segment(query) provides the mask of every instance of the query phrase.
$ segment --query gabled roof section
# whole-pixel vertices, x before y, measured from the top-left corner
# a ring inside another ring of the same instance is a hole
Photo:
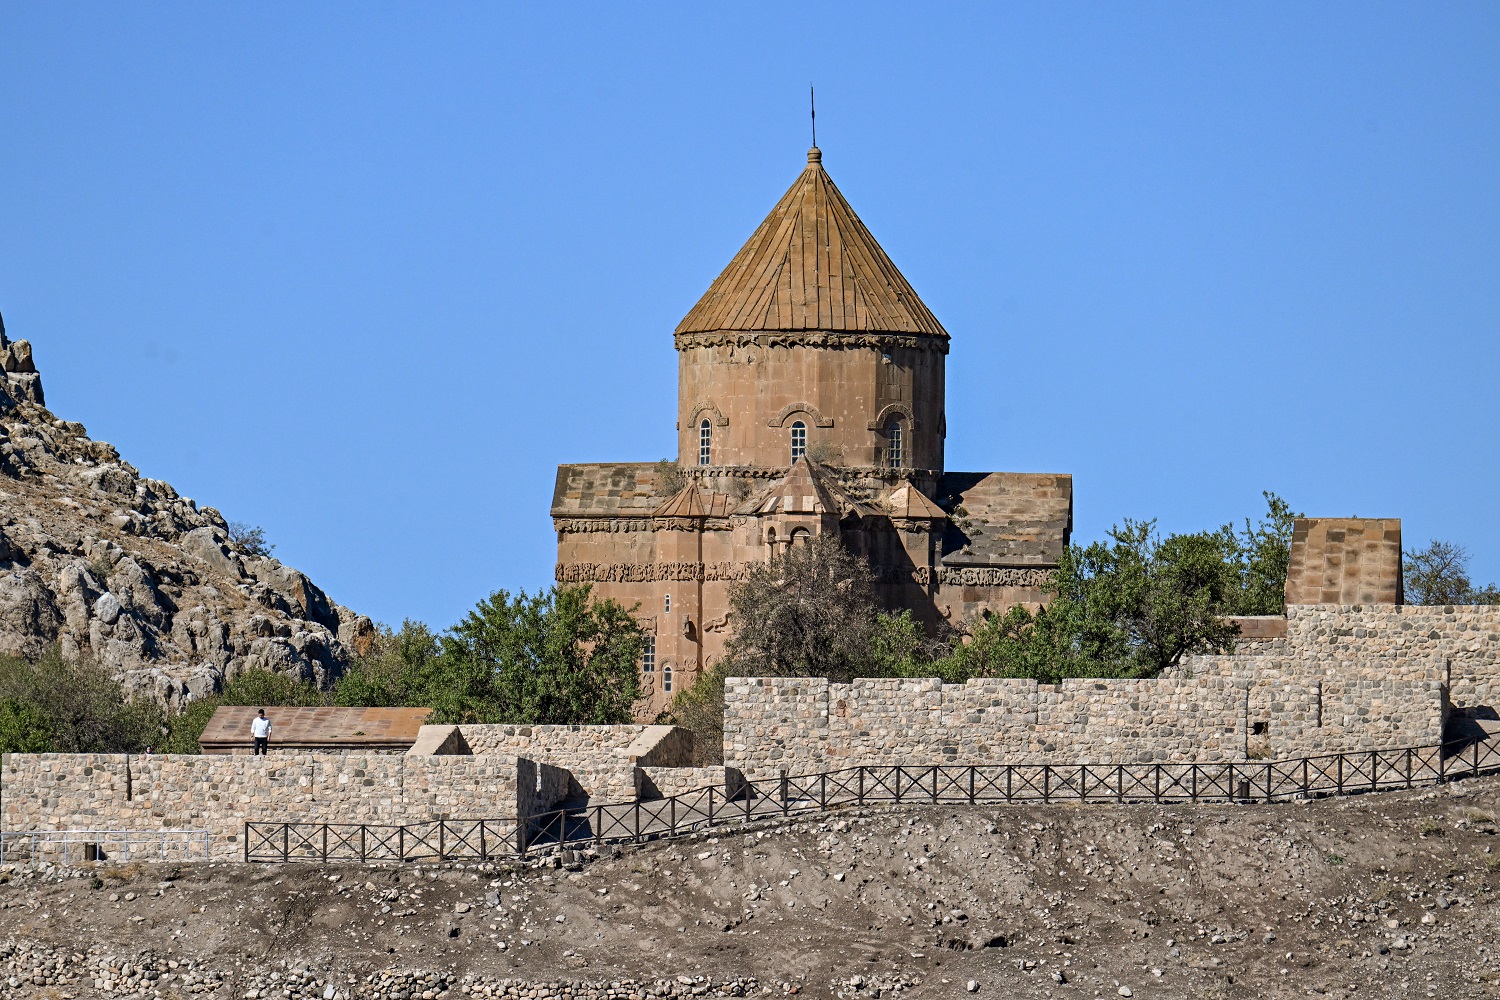
[[[947,513],[909,482],[890,491],[883,499],[886,508],[892,518],[901,519],[917,519],[940,520],[947,518]]]
[[[821,152],[815,147],[809,151],[807,167],[752,236],[676,329],[677,334],[729,331],[772,331],[881,332],[929,335],[947,340],[948,334],[860,220],[821,165]]]
[[[722,517],[727,515],[730,507],[730,499],[727,495],[704,489],[694,482],[690,482],[664,502],[653,512],[652,517]]]

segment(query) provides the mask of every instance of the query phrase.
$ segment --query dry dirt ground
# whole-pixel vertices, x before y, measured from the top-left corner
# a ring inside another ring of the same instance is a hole
[[[569,988],[575,996],[717,995],[910,998],[945,996],[1203,998],[1330,996],[1500,997],[1500,778],[1480,778],[1427,789],[1269,806],[1121,806],[943,807],[849,810],[762,828],[631,848],[566,868],[443,868],[232,864],[108,866],[66,872],[0,872],[0,994],[10,997],[144,996],[390,998],[565,995],[561,984],[617,984],[615,989]]]

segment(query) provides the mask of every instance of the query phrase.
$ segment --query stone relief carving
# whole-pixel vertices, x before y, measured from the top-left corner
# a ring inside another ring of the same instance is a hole
[[[698,425],[701,416],[705,413],[709,414],[715,426],[728,426],[730,420],[711,401],[700,401],[692,410],[690,418],[690,426],[694,427]]]
[[[778,428],[783,427],[788,418],[797,413],[804,413],[810,416],[817,427],[826,428],[834,426],[834,419],[823,417],[817,408],[806,402],[796,402],[783,407],[777,416],[768,421],[768,426]]]
[[[914,430],[920,429],[911,409],[907,404],[900,402],[892,402],[884,406],[875,418],[867,425],[867,429],[873,431],[884,431],[890,418],[895,415],[900,415],[905,419],[909,427]]]
[[[561,583],[600,583],[736,581],[747,579],[754,563],[673,561],[645,563],[558,563],[555,569],[555,581]],[[878,583],[911,583],[926,587],[935,582],[940,586],[1039,587],[1046,585],[1051,569],[1042,568],[984,567],[922,567],[874,565],[871,571]],[[704,627],[708,631],[720,630],[713,627],[720,619],[716,619]]]
[[[677,334],[674,338],[675,347],[679,350],[701,347],[823,347],[837,349],[872,349],[885,351],[894,348],[935,351],[947,355],[949,348],[948,336],[887,334],[863,332],[846,333],[828,332],[722,332]]]

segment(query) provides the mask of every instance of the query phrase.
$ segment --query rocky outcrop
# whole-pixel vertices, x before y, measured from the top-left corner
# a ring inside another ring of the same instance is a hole
[[[33,657],[56,645],[68,657],[92,657],[114,671],[131,690],[172,706],[213,691],[242,670],[259,667],[327,685],[375,630],[370,620],[336,604],[305,575],[267,556],[238,551],[221,513],[178,494],[168,483],[144,478],[107,443],[90,440],[82,425],[59,419],[47,410],[29,343],[7,339],[0,322],[0,650]]]

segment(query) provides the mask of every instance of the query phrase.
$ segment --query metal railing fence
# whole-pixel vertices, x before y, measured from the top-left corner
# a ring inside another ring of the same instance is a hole
[[[521,819],[437,820],[416,824],[245,823],[244,861],[489,861],[525,856],[537,850],[599,846],[681,836],[719,827],[846,807],[880,804],[1174,803],[1265,802],[1396,789],[1500,771],[1500,741],[1338,753],[1282,760],[1176,764],[997,764],[991,765],[861,766],[797,776],[782,773],[771,780],[747,781],[730,789],[713,786],[661,799],[554,810]]]
[[[49,861],[66,865],[84,862],[173,861],[192,861],[209,860],[211,851],[211,832],[206,830],[118,830],[70,829],[15,832],[0,832],[0,864]]]

